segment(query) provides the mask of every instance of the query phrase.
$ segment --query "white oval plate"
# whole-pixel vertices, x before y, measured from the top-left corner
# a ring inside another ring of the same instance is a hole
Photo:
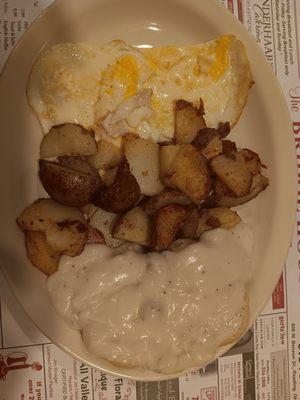
[[[15,222],[16,217],[24,207],[38,197],[38,185],[37,164],[39,144],[42,136],[38,122],[28,106],[25,92],[28,75],[34,60],[43,47],[66,41],[77,42],[104,43],[117,38],[122,39],[136,45],[192,44],[207,41],[221,34],[234,34],[244,42],[250,59],[255,83],[242,117],[232,134],[240,145],[246,146],[257,151],[268,167],[267,174],[270,179],[270,187],[249,206],[242,207],[243,217],[253,226],[255,237],[255,249],[253,263],[254,277],[250,286],[251,324],[271,295],[282,270],[290,243],[296,207],[296,175],[294,149],[288,112],[278,83],[264,56],[251,36],[238,21],[214,0],[59,0],[54,3],[31,27],[22,38],[6,64],[0,83],[0,117],[1,125],[0,148],[0,171],[1,181],[0,214],[1,227],[0,238],[0,250],[1,264],[11,288],[24,309],[43,333],[61,348],[84,362],[108,372],[141,380],[155,380],[173,377],[138,369],[119,369],[102,360],[96,359],[86,352],[79,333],[70,329],[53,310],[45,286],[45,277],[29,264],[25,256],[24,239]],[[225,352],[225,347],[218,352],[218,356]]]

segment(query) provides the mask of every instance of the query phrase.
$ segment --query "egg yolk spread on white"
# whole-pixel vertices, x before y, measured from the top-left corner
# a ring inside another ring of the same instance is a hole
[[[144,85],[153,90],[152,101],[153,115],[149,122],[149,132],[153,127],[162,133],[165,138],[172,138],[174,129],[174,118],[173,103],[178,99],[184,99],[198,106],[201,97],[205,105],[206,115],[206,122],[209,127],[216,127],[220,121],[227,122],[222,119],[228,103],[233,81],[233,73],[230,62],[229,48],[231,40],[231,37],[223,37],[205,45],[181,47],[181,48],[174,47],[146,49],[142,51],[154,67],[155,72]]]
[[[235,125],[246,102],[248,92],[252,82],[249,64],[243,44],[233,36],[222,36],[208,43],[187,46],[137,49],[121,41],[115,41],[102,47],[83,44],[59,44],[42,53],[33,67],[28,84],[28,93],[29,101],[40,121],[46,134],[53,125],[70,122],[81,124],[88,129],[94,129],[99,137],[103,134],[115,138],[129,132],[157,141],[170,140],[174,134],[174,102],[181,98],[198,106],[201,97],[205,106],[205,118],[208,127],[216,127],[219,122],[230,122],[231,126]]]

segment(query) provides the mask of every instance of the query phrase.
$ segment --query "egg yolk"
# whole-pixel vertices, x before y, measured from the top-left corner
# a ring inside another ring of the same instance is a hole
[[[173,67],[176,62],[180,61],[182,54],[181,49],[173,47],[169,47],[161,48],[150,48],[145,50],[144,53],[150,67],[154,71],[158,69],[169,70]]]
[[[113,80],[117,80],[121,85],[121,86],[125,88],[125,98],[128,98],[136,94],[137,90],[139,72],[138,65],[134,57],[127,55],[120,57],[117,61],[113,66],[112,71],[112,76]]]
[[[193,68],[192,72],[194,76],[198,78],[202,75],[210,77],[213,81],[218,81],[229,67],[229,61],[228,52],[232,36],[223,36],[212,42],[198,46],[187,46],[188,53],[186,55],[184,50],[176,47],[156,48],[147,49],[143,52],[150,66],[155,69],[171,70],[176,64],[186,62],[187,66],[190,60],[195,60],[196,64]]]
[[[223,36],[207,46],[200,49],[198,63],[201,71],[208,75],[215,81],[219,80],[220,78],[228,68],[229,64],[228,51],[231,40],[231,36]]]

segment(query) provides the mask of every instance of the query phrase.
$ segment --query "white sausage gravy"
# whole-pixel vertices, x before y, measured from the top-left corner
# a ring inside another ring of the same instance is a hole
[[[219,346],[235,338],[238,333],[246,327],[248,315],[247,296],[247,283],[250,279],[251,257],[253,242],[251,234],[247,227],[241,222],[232,232],[218,229],[203,235],[199,243],[193,243],[175,251],[165,251],[161,253],[147,253],[138,252],[125,245],[117,249],[110,249],[104,245],[94,244],[87,245],[82,254],[74,258],[63,255],[57,272],[48,278],[47,287],[55,308],[74,328],[81,330],[83,340],[91,353],[101,358],[129,367],[136,366],[163,373],[176,373],[192,367],[198,367],[212,360]]]

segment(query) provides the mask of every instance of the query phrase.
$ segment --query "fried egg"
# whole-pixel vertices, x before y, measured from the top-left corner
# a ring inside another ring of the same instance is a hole
[[[232,128],[236,123],[243,110],[252,81],[249,64],[243,44],[233,36],[222,36],[210,42],[193,46],[152,48],[139,49],[139,53],[144,57],[133,57],[129,55],[123,60],[118,59],[105,74],[99,93],[96,109],[102,111],[95,114],[96,127],[104,127],[106,134],[111,137],[119,136],[128,132],[133,132],[144,138],[160,141],[167,141],[173,138],[174,132],[174,102],[179,99],[183,99],[192,103],[197,107],[202,98],[205,108],[205,117],[207,126],[214,128],[221,122],[229,122]],[[132,113],[139,118],[131,118]],[[139,101],[144,98],[144,102]]]
[[[102,47],[89,45],[82,43],[61,43],[54,46],[41,53],[33,67],[28,81],[27,92],[29,103],[35,112],[45,133],[49,131],[52,126],[65,123],[76,123],[81,125],[87,129],[91,129],[94,124],[94,107],[98,97],[103,75],[113,61],[127,54],[130,49],[124,42],[116,40]]]
[[[67,43],[59,44],[42,53],[35,64],[30,75],[27,92],[30,104],[34,110],[45,133],[54,125],[70,122],[79,124],[88,129],[93,129],[99,138],[109,138],[117,142],[123,134],[130,132],[135,133],[142,137],[156,141],[168,141],[174,137],[174,102],[182,98],[198,106],[201,98],[205,107],[205,118],[208,127],[216,127],[219,122],[229,122],[233,128],[242,113],[252,81],[250,67],[243,44],[233,36],[222,36],[212,41],[197,45],[138,49],[118,40],[102,47],[83,44],[73,44]]]
[[[93,105],[97,99],[99,86],[101,79],[101,72],[106,66],[107,62],[97,48],[83,44],[62,43],[54,46],[42,53],[33,67],[29,79],[27,93],[30,104],[38,117],[42,127],[46,134],[52,126],[69,122],[79,123],[88,129],[93,122]]]
[[[173,47],[141,49],[142,52],[153,67],[155,72],[146,83],[145,87],[152,90],[152,106],[153,112],[152,117],[140,126],[138,133],[144,136],[154,131],[159,131],[163,139],[172,139],[174,132],[174,102],[179,99],[183,99],[192,103],[197,107],[202,98],[205,110],[205,119],[208,127],[214,128],[221,122],[229,122],[232,128],[236,123],[241,114],[247,99],[248,91],[252,84],[252,80],[249,63],[243,44],[233,36],[224,36],[210,42],[198,45],[182,47]]]

